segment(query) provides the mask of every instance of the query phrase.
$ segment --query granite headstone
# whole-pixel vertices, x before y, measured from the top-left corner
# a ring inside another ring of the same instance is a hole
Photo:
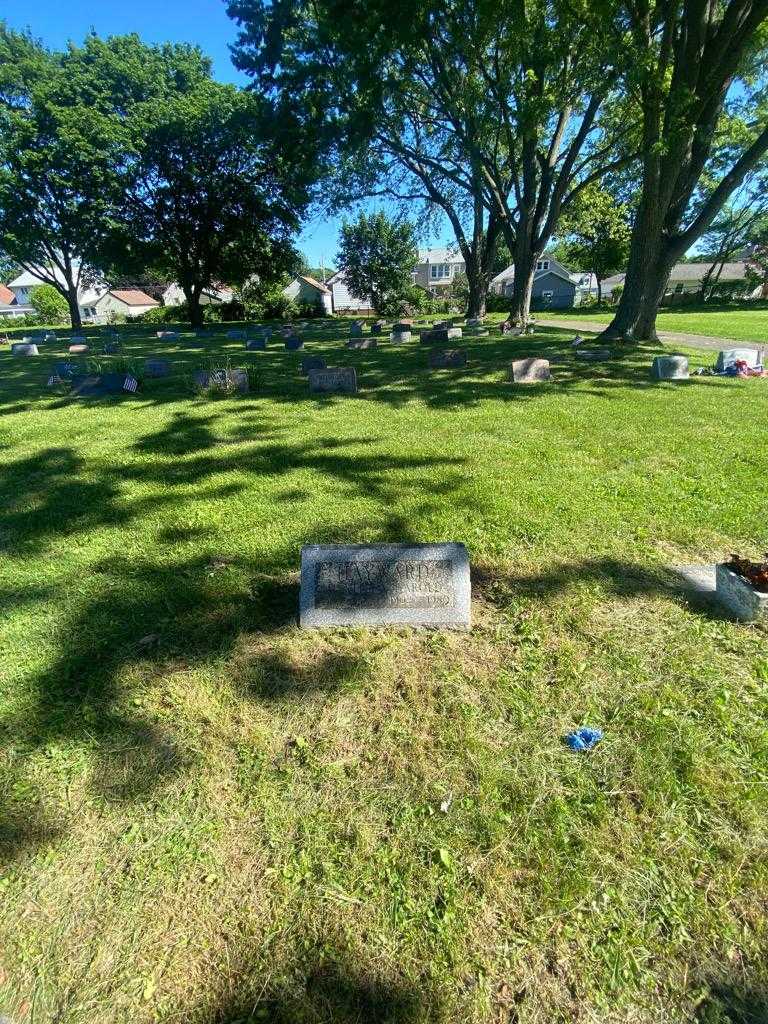
[[[466,366],[467,362],[467,354],[465,350],[457,349],[450,349],[446,350],[432,350],[429,355],[429,366],[434,369],[443,368],[458,368]]]
[[[685,380],[689,378],[689,369],[688,358],[681,356],[658,356],[654,358],[651,370],[652,377],[657,380]]]
[[[354,394],[357,390],[356,370],[352,367],[341,367],[337,368],[328,368],[321,370],[310,370],[308,375],[310,393],[337,393]]]
[[[509,372],[511,380],[515,383],[535,383],[548,382],[552,379],[549,360],[537,358],[526,358],[512,361]]]
[[[300,626],[305,627],[406,625],[467,630],[471,624],[471,591],[468,553],[464,545],[459,543],[433,544],[309,545],[301,549]]]

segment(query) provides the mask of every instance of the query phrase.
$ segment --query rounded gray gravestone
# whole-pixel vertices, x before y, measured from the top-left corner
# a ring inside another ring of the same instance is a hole
[[[393,331],[391,331],[390,340],[393,344],[399,344],[411,341],[411,334],[410,330]]]
[[[535,383],[548,382],[552,380],[549,360],[537,358],[527,358],[518,360],[512,362],[509,369],[510,379],[515,383]]]
[[[11,356],[38,356],[39,354],[38,346],[33,343],[14,343],[11,347]]]
[[[657,380],[684,380],[689,378],[689,369],[688,358],[681,356],[658,356],[654,358],[651,370],[652,377]]]

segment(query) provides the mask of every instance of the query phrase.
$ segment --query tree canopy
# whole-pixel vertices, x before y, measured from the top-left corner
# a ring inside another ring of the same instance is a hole
[[[371,215],[361,212],[355,222],[342,224],[336,262],[344,269],[346,284],[351,294],[360,301],[370,300],[375,311],[381,315],[389,314],[396,315],[412,284],[412,274],[418,260],[418,254],[413,226],[406,221],[389,219],[382,211]]]

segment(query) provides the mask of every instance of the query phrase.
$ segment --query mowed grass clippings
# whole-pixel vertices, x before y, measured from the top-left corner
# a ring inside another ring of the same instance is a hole
[[[768,633],[764,627],[730,622],[680,589],[669,566],[764,551],[768,508],[767,383],[699,377],[676,385],[649,380],[654,347],[630,349],[612,363],[581,365],[569,353],[569,333],[538,332],[533,339],[465,338],[466,370],[429,371],[427,345],[347,351],[345,322],[311,325],[303,352],[248,352],[221,334],[193,349],[190,334],[168,343],[123,329],[127,357],[170,357],[175,373],[123,398],[73,400],[45,390],[50,360],[0,357],[1,455],[0,626],[0,1012],[15,1022],[408,1022],[625,1022],[762,1020],[768,1007],[767,906]],[[296,629],[299,557],[302,543],[462,540],[473,559],[472,633]],[[249,396],[209,398],[188,385],[194,368],[225,358],[257,369],[259,385]],[[298,361],[314,353],[358,371],[361,392],[355,397],[310,397]],[[505,380],[510,359],[531,353],[553,359],[553,384],[516,387]],[[589,756],[568,751],[561,736],[582,723],[602,727],[605,741]]]

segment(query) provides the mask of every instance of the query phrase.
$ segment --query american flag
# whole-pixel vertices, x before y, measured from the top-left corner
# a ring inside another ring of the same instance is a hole
[[[134,377],[129,375],[125,378],[123,386],[123,390],[128,392],[135,393],[138,388],[138,380]]]
[[[48,378],[47,386],[51,387],[55,385],[63,383],[62,378],[57,374],[53,374]]]

